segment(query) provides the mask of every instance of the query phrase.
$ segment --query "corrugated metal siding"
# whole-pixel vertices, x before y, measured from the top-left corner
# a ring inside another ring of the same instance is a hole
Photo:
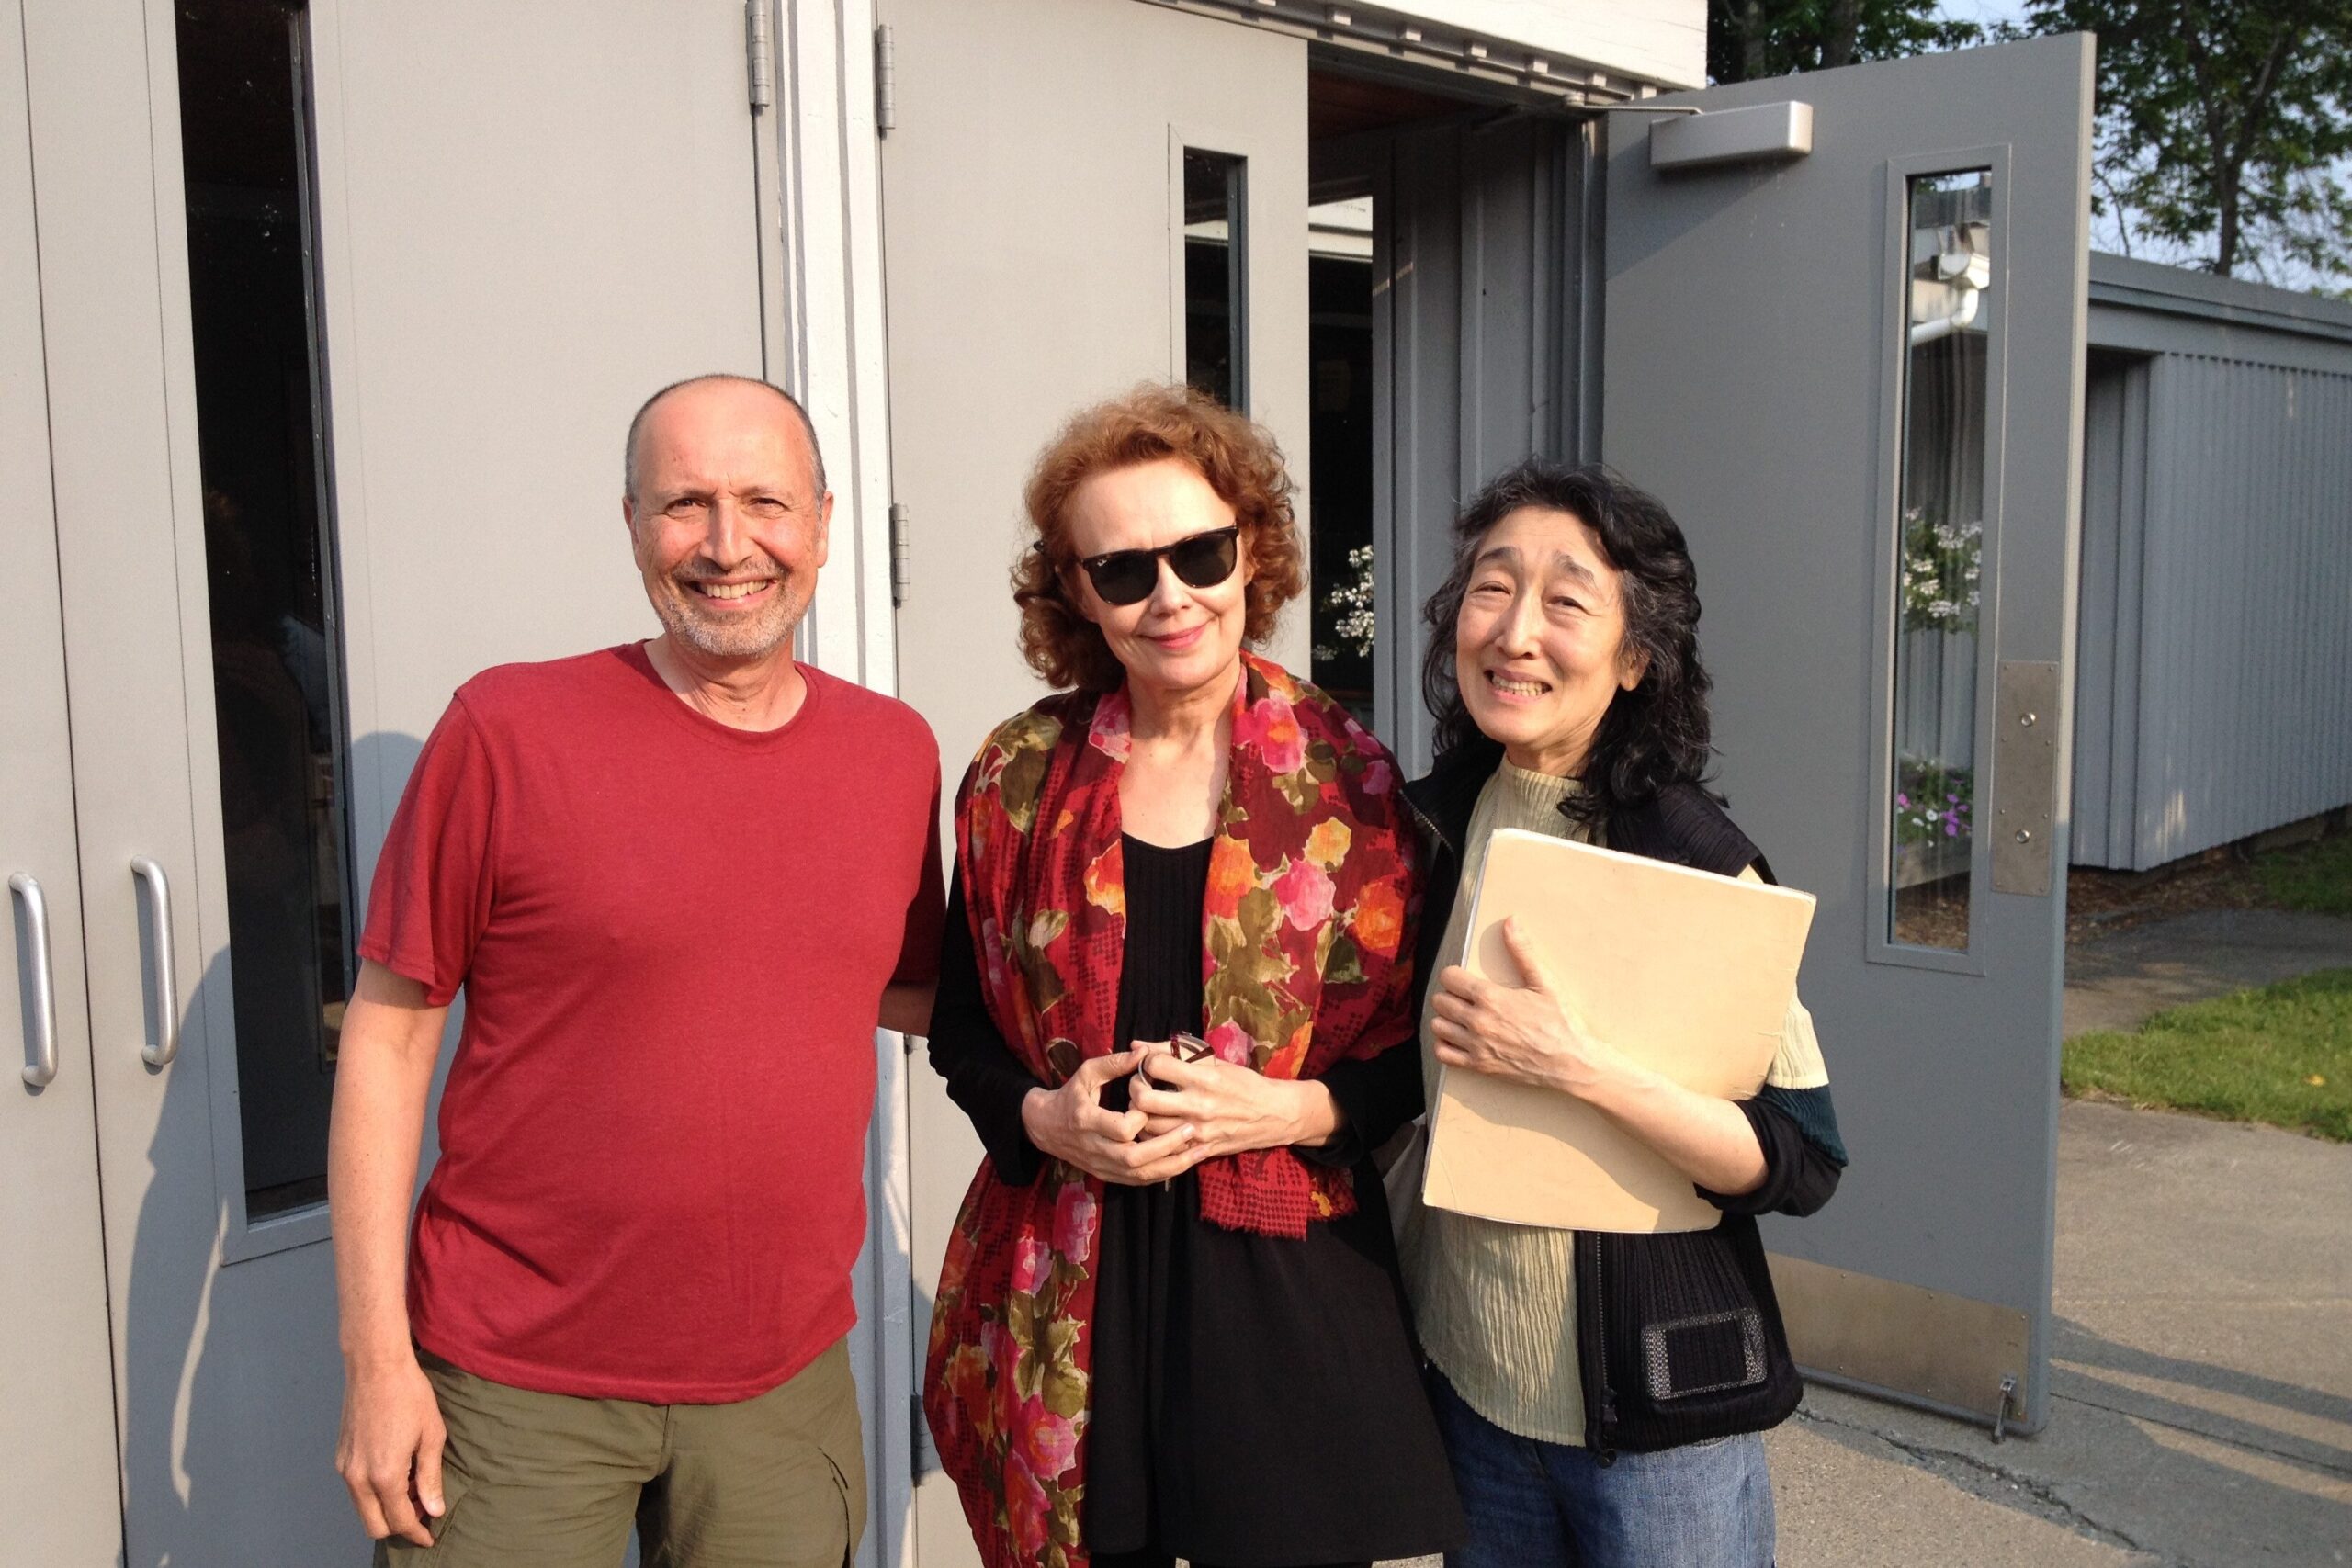
[[[2121,371],[2093,372],[2088,406],[2077,698],[2075,861],[2140,870],[2352,802],[2352,365],[2346,374],[2188,354],[2161,354]]]
[[[2139,663],[2141,526],[2146,494],[2148,360],[2094,360],[2086,391],[2076,680],[2073,843],[2075,863],[2100,866],[2130,865],[2135,812]]]

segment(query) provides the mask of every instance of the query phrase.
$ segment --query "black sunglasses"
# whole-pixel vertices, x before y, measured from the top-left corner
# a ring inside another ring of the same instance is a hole
[[[1125,606],[1143,601],[1153,592],[1159,579],[1158,562],[1165,558],[1181,581],[1193,588],[1211,588],[1227,581],[1237,568],[1238,524],[1219,529],[1192,535],[1158,548],[1116,550],[1080,560],[1096,592],[1108,605]]]

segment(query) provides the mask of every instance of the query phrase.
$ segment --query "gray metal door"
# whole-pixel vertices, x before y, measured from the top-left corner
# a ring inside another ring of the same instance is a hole
[[[1019,657],[1007,571],[1020,545],[1021,485],[1036,451],[1076,408],[1144,380],[1187,375],[1187,246],[1213,231],[1241,250],[1234,397],[1280,437],[1305,501],[1307,428],[1306,48],[1303,41],[1147,5],[1091,0],[884,0],[896,101],[882,152],[895,499],[903,510],[910,583],[897,618],[899,691],[935,728],[950,790],[987,729],[1044,694]],[[911,1345],[918,1372],[945,1234],[981,1156],[977,1139],[928,1069],[910,1074]],[[952,1490],[935,1474],[917,1486],[917,1551],[928,1564],[971,1561],[972,1546]],[[1238,173],[1238,211],[1186,214],[1186,152]],[[1301,604],[1286,617],[1271,651],[1293,669],[1306,669],[1306,611]]]
[[[635,402],[662,381],[713,368],[760,372],[780,293],[761,284],[775,203],[761,196],[741,0],[529,6],[315,5],[294,10],[301,91],[306,184],[270,198],[185,177],[177,28],[200,11],[153,0],[0,0],[0,138],[24,177],[0,186],[0,467],[18,497],[55,498],[55,526],[9,527],[0,555],[11,678],[0,712],[10,787],[0,797],[0,873],[31,872],[48,897],[61,1050],[56,1079],[0,1111],[0,1245],[34,1265],[0,1271],[12,1346],[0,1364],[12,1463],[0,1487],[51,1562],[299,1564],[357,1562],[367,1549],[332,1461],[342,1384],[317,1121],[276,1144],[253,1130],[298,1094],[322,1105],[340,1006],[315,990],[277,996],[268,954],[338,968],[321,931],[253,913],[257,872],[339,882],[336,901],[356,914],[375,849],[418,746],[455,685],[482,666],[605,646],[653,631],[619,519],[621,435]],[[341,683],[347,743],[297,761],[344,818],[356,867],[328,868],[324,840],[287,846],[247,798],[253,735],[228,717],[267,704],[288,728],[321,723],[288,668],[319,669],[318,627],[277,624],[256,640],[223,612],[219,566],[281,567],[227,549],[233,502],[212,474],[219,411],[308,402],[300,341],[243,395],[207,378],[193,230],[228,211],[285,238],[300,210],[332,373],[320,383],[321,507],[339,546]],[[308,1079],[287,1088],[248,1069],[290,1040]],[[254,75],[240,104],[286,88]]]
[[[26,0],[24,32],[59,589],[72,766],[108,1310],[115,1358],[110,1396],[120,1431],[126,1562],[330,1562],[365,1549],[330,1464],[340,1393],[332,1282],[319,1205],[249,1224],[237,1136],[238,1086],[225,931],[224,838],[189,336],[189,285],[172,6],[125,0]]]
[[[1852,1167],[1828,1211],[1769,1231],[1801,1361],[1818,1371],[1983,1416],[2003,1409],[2002,1380],[2018,1380],[2010,1418],[2043,1419],[2049,1321],[2086,283],[2092,43],[2077,37],[1780,79],[1655,101],[1705,109],[1704,118],[1612,114],[1608,159],[1602,456],[1665,500],[1688,531],[1701,575],[1724,790],[1783,879],[1822,899],[1802,983],[1828,1055]],[[1792,116],[1789,100],[1811,106],[1811,152],[1788,156]]]
[[[0,1517],[10,1520],[11,1551],[28,1562],[70,1565],[114,1562],[122,1545],[115,1428],[74,818],[41,329],[20,7],[0,4],[0,491],[13,499],[0,539],[0,878],[6,878],[11,961],[0,964],[0,1404],[11,1461],[0,1469]]]

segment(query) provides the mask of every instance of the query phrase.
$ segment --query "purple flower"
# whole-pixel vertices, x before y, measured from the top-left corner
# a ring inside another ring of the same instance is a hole
[[[1895,802],[1898,807],[1907,808],[1910,804],[1906,794],[1899,791],[1895,797]]]
[[[1957,822],[1946,821],[1945,832],[1947,837],[1957,837]]]
[[[1957,803],[1960,798],[1956,793],[1947,794],[1947,798],[1948,802]]]

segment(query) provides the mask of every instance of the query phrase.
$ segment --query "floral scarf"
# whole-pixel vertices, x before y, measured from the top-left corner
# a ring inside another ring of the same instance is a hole
[[[1365,1059],[1412,1037],[1409,923],[1419,896],[1394,758],[1332,699],[1248,652],[1232,708],[1231,752],[1204,900],[1204,1038],[1221,1059],[1280,1077],[1313,1077],[1341,1058]],[[926,1371],[925,1414],[989,1568],[1085,1568],[1090,1557],[1080,1532],[1102,1182],[1054,1159],[1030,1187],[1008,1186],[984,1160],[951,1232],[936,1300]],[[1125,931],[1119,782],[1129,750],[1129,701],[1125,692],[1057,694],[1001,727],[981,748],[958,793],[958,863],[989,1012],[1014,1055],[1046,1084],[1063,1083],[1085,1057],[1112,1054]],[[1302,1238],[1308,1223],[1354,1211],[1349,1173],[1314,1166],[1280,1148],[1212,1159],[1197,1168],[1203,1218],[1227,1228]]]

